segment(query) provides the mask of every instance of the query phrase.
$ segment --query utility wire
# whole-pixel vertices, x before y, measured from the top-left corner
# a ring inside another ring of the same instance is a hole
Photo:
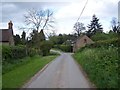
[[[81,16],[84,11],[84,9],[85,9],[88,2],[88,0],[87,0],[81,12],[79,18],[78,16],[77,22],[78,22]]]

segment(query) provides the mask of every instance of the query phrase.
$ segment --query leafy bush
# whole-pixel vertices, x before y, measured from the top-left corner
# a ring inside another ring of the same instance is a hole
[[[27,56],[26,51],[26,50],[25,46],[19,46],[15,47],[17,46],[13,47],[15,46],[11,47],[12,54],[12,58],[15,59],[17,59],[22,58]]]
[[[72,52],[73,47],[69,45],[54,45],[54,48],[59,49],[65,52]]]
[[[109,39],[109,35],[105,33],[97,33],[90,38],[94,41],[105,40]]]
[[[49,41],[44,41],[42,42],[41,42],[40,46],[41,54],[44,56],[48,55],[50,52],[51,47],[52,49],[53,44]]]
[[[92,47],[90,48],[99,47],[106,47],[106,48],[110,46],[114,46],[118,47],[118,45],[119,39],[117,38],[112,38],[114,39],[104,40],[100,40],[90,45],[86,45],[86,47]]]
[[[26,52],[26,48],[23,46],[11,46],[3,45],[2,48],[2,57],[3,63],[7,61],[8,62],[13,62],[13,60],[16,60],[27,56],[25,50]],[[11,59],[12,59],[12,60],[11,61]]]
[[[117,35],[119,34],[112,32],[108,34],[104,33],[97,33],[90,38],[94,41],[105,40],[107,40],[113,38],[117,38],[119,36]]]
[[[27,55],[31,57],[36,55],[38,53],[36,49],[32,48],[27,48]]]
[[[72,52],[72,47],[69,45],[60,45],[60,47],[59,48],[63,51],[68,52]]]
[[[57,44],[53,46],[53,48],[60,49],[60,45],[58,44]]]
[[[22,58],[29,56],[33,56],[37,54],[36,50],[33,48],[26,48],[26,47],[22,45],[18,46],[13,46],[3,45],[2,48],[2,60],[3,64],[7,62],[8,63],[13,63],[17,61]]]

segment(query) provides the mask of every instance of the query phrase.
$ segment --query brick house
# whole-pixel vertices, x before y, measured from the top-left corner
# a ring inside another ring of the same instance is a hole
[[[13,24],[11,20],[8,24],[8,29],[0,29],[0,44],[10,45],[14,45],[13,31]]]
[[[85,35],[82,35],[74,42],[73,47],[73,52],[74,52],[80,48],[85,46],[86,44],[90,44],[94,43],[89,37]]]

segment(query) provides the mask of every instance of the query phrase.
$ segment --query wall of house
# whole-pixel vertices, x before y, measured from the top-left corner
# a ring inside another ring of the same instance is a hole
[[[86,44],[90,44],[94,43],[91,39],[86,36],[81,37],[83,38],[78,38],[75,44],[74,43],[73,52],[74,52],[80,48],[85,46]]]
[[[7,42],[0,42],[0,45],[9,45],[9,43]]]

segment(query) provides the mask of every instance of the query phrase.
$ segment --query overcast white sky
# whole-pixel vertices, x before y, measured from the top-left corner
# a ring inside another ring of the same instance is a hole
[[[21,34],[22,31],[19,30],[18,27],[21,27],[25,25],[24,21],[24,17],[23,16],[29,8],[30,9],[34,8],[37,9],[44,8],[48,8],[52,10],[53,10],[56,23],[55,28],[57,34],[62,33],[62,34],[64,33],[68,34],[73,32],[73,26],[79,16],[81,12],[83,7],[84,7],[86,0],[58,0],[60,1],[54,0],[34,0],[34,2],[27,0],[21,0],[17,2],[14,2],[14,0],[2,0],[2,3],[0,3],[0,13],[1,11],[0,18],[0,28],[6,28],[8,27],[7,24],[10,20],[12,20],[14,24],[14,34]],[[103,26],[103,28],[105,32],[110,30],[110,26],[111,24],[110,22],[114,16],[115,17],[118,18],[118,1],[120,0],[88,0],[88,3],[79,21],[83,23],[86,27],[89,24],[92,19],[93,14],[97,14],[95,15],[101,20],[99,21]]]

